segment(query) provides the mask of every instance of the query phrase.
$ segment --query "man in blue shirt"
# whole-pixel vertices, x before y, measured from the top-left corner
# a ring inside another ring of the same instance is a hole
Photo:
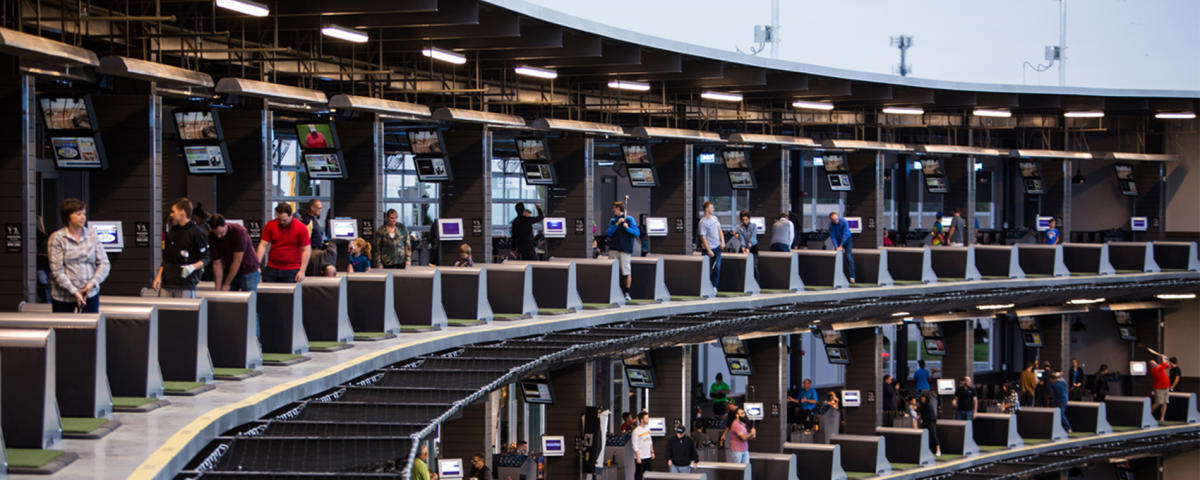
[[[852,253],[852,239],[850,230],[846,223],[840,220],[839,215],[835,212],[829,213],[830,223],[829,229],[833,245],[836,251],[844,251],[845,262],[849,273],[849,279],[850,283],[855,283],[855,268]]]
[[[913,374],[913,379],[915,382],[915,391],[920,392],[931,390],[930,378],[931,376],[931,371],[926,368],[925,360],[918,360],[918,369]]]
[[[1054,245],[1058,243],[1059,237],[1059,231],[1056,227],[1056,220],[1052,217],[1049,222],[1049,228],[1045,231],[1046,245]]]
[[[1051,374],[1049,386],[1056,405],[1060,410],[1061,424],[1068,434],[1072,432],[1072,427],[1067,417],[1067,407],[1069,400],[1069,390],[1066,380],[1060,372],[1056,372]]]
[[[803,424],[810,427],[812,423],[812,417],[816,410],[819,404],[817,392],[812,386],[810,379],[803,379],[799,400],[800,404],[800,410]]]
[[[630,300],[631,274],[631,257],[633,250],[634,239],[641,235],[639,228],[634,218],[626,214],[626,207],[622,201],[615,201],[612,205],[613,216],[610,220],[606,234],[608,238],[609,256],[619,264],[620,273],[622,277],[621,288],[627,301]]]

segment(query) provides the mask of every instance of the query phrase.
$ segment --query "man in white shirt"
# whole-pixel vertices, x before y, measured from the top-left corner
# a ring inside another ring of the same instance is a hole
[[[794,225],[789,219],[787,213],[782,213],[775,222],[771,225],[771,239],[770,250],[778,252],[788,252],[794,242],[795,231],[794,230]]]
[[[714,287],[719,286],[719,281],[721,261],[721,252],[725,247],[724,237],[719,221],[713,213],[713,203],[707,200],[703,205],[704,214],[699,223],[699,231],[702,253],[709,257],[711,273],[710,279]]]
[[[631,440],[635,456],[636,467],[635,468],[635,480],[642,480],[645,472],[649,471],[653,471],[652,464],[654,457],[652,438],[648,425],[649,417],[647,412],[641,412],[638,416],[638,425],[633,429]]]

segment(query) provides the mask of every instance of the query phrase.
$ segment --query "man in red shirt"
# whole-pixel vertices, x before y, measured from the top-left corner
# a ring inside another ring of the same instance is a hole
[[[324,135],[317,130],[316,125],[312,125],[308,125],[309,132],[304,139],[306,148],[315,149],[319,149],[328,148],[328,143]]]
[[[1161,411],[1159,414],[1159,422],[1165,421],[1165,416],[1170,388],[1170,382],[1168,374],[1169,365],[1166,356],[1161,356],[1160,361],[1150,360],[1150,373],[1153,381],[1152,402],[1152,412],[1157,408],[1161,406]]]
[[[274,210],[276,219],[267,223],[263,230],[261,240],[256,251],[261,264],[265,264],[261,281],[271,283],[300,283],[305,277],[303,266],[307,265],[311,255],[310,232],[306,226],[292,218],[293,209],[289,203],[279,203]]]

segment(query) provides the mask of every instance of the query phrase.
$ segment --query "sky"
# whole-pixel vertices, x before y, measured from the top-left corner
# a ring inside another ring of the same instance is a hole
[[[892,35],[912,35],[913,47],[907,52],[912,76],[939,80],[1022,85],[1059,85],[1058,64],[1041,73],[1025,67],[1024,63],[1045,64],[1043,47],[1059,43],[1059,0],[843,0],[839,1],[779,0],[781,33],[779,59],[866,72],[892,74],[899,60],[899,51],[888,43]],[[1066,86],[1129,89],[1200,90],[1200,0],[1062,0],[1066,2]],[[770,0],[526,0],[530,4],[642,34],[729,51],[746,50],[753,45],[753,25],[770,23]]]

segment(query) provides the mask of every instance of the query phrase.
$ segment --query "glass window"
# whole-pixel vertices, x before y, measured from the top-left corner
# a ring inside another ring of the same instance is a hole
[[[300,205],[312,199],[320,199],[324,205],[323,213],[332,211],[331,199],[332,191],[332,182],[328,180],[310,180],[299,160],[300,154],[297,139],[290,137],[279,135],[274,139],[272,151],[272,177],[273,197],[277,203],[287,202],[292,204],[294,210],[298,210]]]
[[[510,236],[509,226],[515,215],[515,203],[524,203],[527,209],[536,214],[535,205],[542,205],[546,196],[546,186],[531,186],[526,184],[523,172],[521,161],[515,158],[496,158],[491,161],[492,187],[492,203],[491,226],[494,235],[501,236]],[[535,229],[541,228],[535,225]]]
[[[432,224],[439,218],[440,210],[439,200],[441,184],[420,182],[417,176],[412,154],[405,152],[390,152],[385,154],[383,211],[394,209],[398,211],[398,221],[402,223],[411,231],[429,231]]]

